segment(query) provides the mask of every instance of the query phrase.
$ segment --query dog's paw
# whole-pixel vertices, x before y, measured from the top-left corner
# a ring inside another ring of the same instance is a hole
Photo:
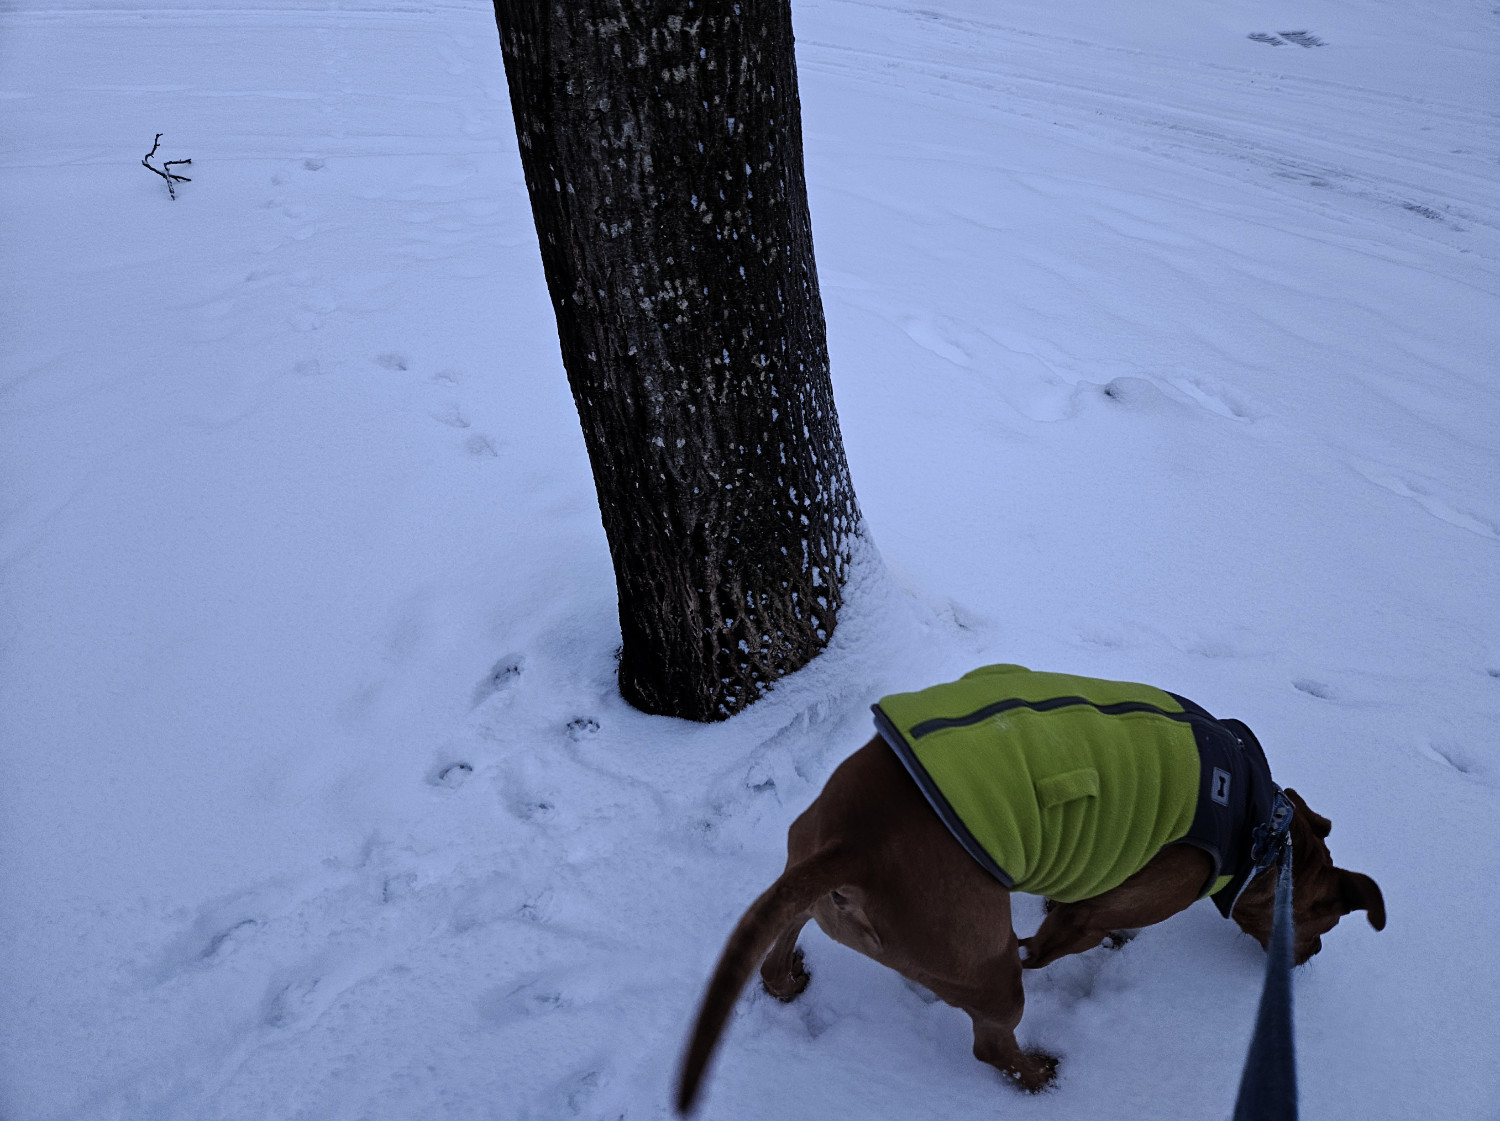
[[[806,989],[810,981],[810,973],[805,967],[802,949],[798,948],[793,952],[789,969],[777,971],[777,975],[771,976],[762,970],[762,985],[766,992],[782,1002],[791,1002]]]
[[[1059,1058],[1041,1050],[1022,1052],[1014,1067],[1005,1072],[1021,1089],[1033,1094],[1045,1091],[1055,1083]]]

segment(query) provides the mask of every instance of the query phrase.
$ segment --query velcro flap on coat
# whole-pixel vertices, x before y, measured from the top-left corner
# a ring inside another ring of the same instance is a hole
[[[1086,797],[1097,797],[1100,791],[1098,771],[1093,768],[1084,768],[1044,777],[1034,783],[1040,807],[1049,808]]]

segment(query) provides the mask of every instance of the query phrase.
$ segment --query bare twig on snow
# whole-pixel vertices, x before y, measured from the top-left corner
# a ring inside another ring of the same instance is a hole
[[[174,182],[190,182],[191,178],[169,171],[174,166],[191,164],[191,159],[184,159],[164,162],[161,168],[153,166],[149,161],[157,152],[162,134],[158,133],[155,137],[152,150],[142,159],[142,165],[165,180],[167,184],[170,198],[175,201]]]

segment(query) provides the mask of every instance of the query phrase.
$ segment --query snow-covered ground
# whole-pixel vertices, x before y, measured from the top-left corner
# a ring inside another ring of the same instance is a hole
[[[617,627],[609,559],[539,267],[491,12],[483,3],[8,0],[0,17],[0,1118],[54,1119],[663,1118],[683,1034],[724,934],[780,867],[785,827],[869,730],[868,703],[993,661],[1154,682],[1255,727],[1278,774],[1334,820],[1334,857],[1381,882],[1391,917],[1382,935],[1354,916],[1295,979],[1305,1117],[1316,1119],[1500,1118],[1500,896],[1500,123],[1500,12],[1491,0],[1161,0],[1148,6],[1091,0],[797,0],[810,199],[841,415],[856,487],[878,551],[864,555],[833,649],[737,719],[705,728],[633,713],[613,688]],[[707,1087],[709,1119],[1227,1117],[1261,982],[1261,951],[1202,903],[1114,953],[1098,949],[1032,976],[1022,1036],[1064,1057],[1056,1090],[1027,1098],[970,1057],[967,1018],[810,929],[803,938],[815,981],[794,1006],[747,994]],[[161,131],[163,159],[192,158],[177,201],[138,163]]]

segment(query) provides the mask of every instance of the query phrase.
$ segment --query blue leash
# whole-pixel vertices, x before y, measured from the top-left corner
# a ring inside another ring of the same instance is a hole
[[[1274,827],[1265,839],[1268,851],[1264,855],[1267,868],[1272,861],[1279,864],[1266,974],[1254,1030],[1242,1076],[1232,1121],[1296,1121],[1298,1115],[1295,1054],[1293,1034],[1291,974],[1294,941],[1292,851],[1290,834],[1283,828],[1277,837]],[[1278,803],[1284,798],[1278,790]]]

